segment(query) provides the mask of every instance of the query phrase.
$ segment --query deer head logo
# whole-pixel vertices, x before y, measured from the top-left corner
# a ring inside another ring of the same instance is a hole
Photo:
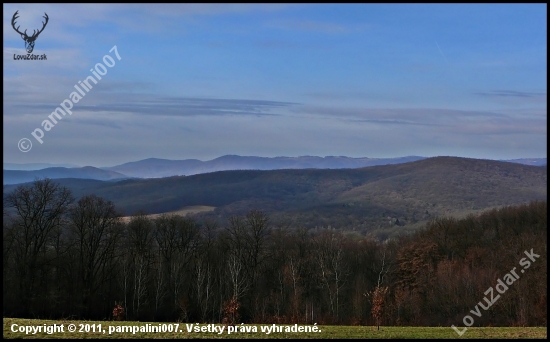
[[[42,17],[45,18],[45,22],[42,22],[43,26],[42,29],[38,30],[38,32],[37,33],[34,29],[32,36],[28,36],[26,32],[28,31],[26,29],[24,33],[18,30],[20,26],[16,27],[15,28],[18,11],[16,11],[13,16],[12,21],[12,26],[17,33],[19,33],[25,42],[25,46],[26,50],[28,53],[32,53],[34,48],[35,41],[38,37],[39,34],[43,31],[47,24],[49,19],[47,14],[45,12],[45,16]]]

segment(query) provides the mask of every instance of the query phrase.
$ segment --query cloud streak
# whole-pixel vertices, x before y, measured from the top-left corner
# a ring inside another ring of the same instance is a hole
[[[526,92],[507,90],[495,90],[497,91],[485,92],[478,92],[474,94],[487,97],[512,97],[529,98],[542,97],[546,98],[547,94],[546,93],[538,92]]]
[[[391,129],[392,126],[415,127],[409,129],[421,129],[428,134],[446,132],[450,134],[481,135],[533,134],[538,135],[547,135],[546,118],[536,117],[515,116],[501,113],[486,111],[442,109],[426,108],[422,109],[416,108],[385,109],[371,108],[354,108],[348,109],[324,107],[311,107],[303,106],[294,109],[312,117],[321,117],[327,120],[339,120],[369,125],[373,125],[377,127]]]
[[[24,162],[66,162],[101,165],[107,156],[113,162],[151,157],[182,158],[214,158],[224,154],[273,155],[301,154],[394,157],[410,154],[423,155],[448,154],[509,159],[545,153],[547,117],[546,75],[547,71],[546,20],[544,5],[498,5],[499,16],[484,18],[490,11],[479,11],[475,5],[442,6],[361,5],[169,4],[5,4],[4,9],[4,52],[3,97],[5,160]],[[44,144],[23,155],[17,148],[17,141],[31,134],[74,90],[74,85],[92,75],[90,70],[106,56],[115,43],[122,58],[93,88],[47,136]],[[44,11],[51,19],[37,42],[35,53],[46,53],[49,59],[43,63],[15,61],[12,55],[24,53],[24,43],[11,26],[11,16],[19,9],[21,27],[40,27]],[[452,69],[445,54],[452,54]],[[446,41],[442,48],[435,38]],[[445,62],[435,53],[434,44]]]
[[[200,98],[186,97],[164,97],[152,95],[136,94],[119,94],[112,96],[109,102],[104,101],[108,98],[103,97],[94,104],[76,104],[72,110],[76,113],[83,111],[87,112],[126,113],[137,115],[154,116],[177,116],[181,117],[192,116],[221,116],[229,115],[264,116],[280,115],[277,110],[298,105],[297,103],[265,100],[233,99]],[[60,103],[22,103],[5,105],[4,109],[9,108],[7,115],[18,115],[15,113],[26,113],[43,114],[52,112]]]

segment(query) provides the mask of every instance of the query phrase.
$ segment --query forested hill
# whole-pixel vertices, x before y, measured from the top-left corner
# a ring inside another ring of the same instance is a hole
[[[404,163],[424,159],[426,157],[414,156],[409,156],[394,158],[354,158],[342,156],[329,156],[325,157],[311,156],[289,157],[273,157],[273,158],[253,156],[226,155],[207,161],[201,161],[196,159],[174,160],[151,158],[110,167],[104,169],[118,172],[132,177],[145,178],[156,178],[180,175],[192,175],[219,171],[238,170],[267,170],[290,169],[306,169],[310,168],[323,169],[332,169],[353,168]]]
[[[128,180],[116,182],[105,182],[86,180],[55,180],[71,189],[76,198],[91,193],[113,201],[118,209],[128,216],[141,209],[150,214],[173,211],[190,206],[214,206],[215,210],[207,215],[222,222],[232,215],[240,215],[252,209],[259,209],[269,214],[274,223],[297,225],[309,227],[325,226],[363,231],[371,231],[377,229],[395,229],[424,222],[436,216],[457,213],[465,213],[498,206],[525,203],[532,200],[543,200],[547,198],[547,168],[505,162],[451,157],[437,157],[403,164],[378,166],[355,169],[321,170],[224,171],[198,175],[141,180]],[[9,185],[3,192],[10,191]]]
[[[16,211],[4,217],[3,290],[4,297],[3,310],[6,317],[102,319],[122,319],[155,322],[190,322],[280,324],[439,326],[458,325],[462,332],[464,317],[472,313],[470,320],[476,326],[545,326],[547,322],[547,201],[542,201],[490,210],[461,219],[442,217],[432,220],[417,233],[380,242],[371,238],[335,229],[309,230],[274,226],[267,215],[258,210],[234,217],[219,226],[189,217],[166,215],[153,219],[144,215],[134,215],[128,223],[119,219],[112,203],[95,196],[87,196],[72,207],[69,191],[50,180],[36,182],[8,195],[4,204]]]

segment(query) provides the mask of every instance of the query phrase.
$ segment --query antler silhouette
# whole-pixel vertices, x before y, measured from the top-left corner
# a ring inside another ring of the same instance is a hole
[[[16,29],[15,24],[16,24],[15,22],[18,17],[19,19],[18,15],[17,17],[18,11],[16,11],[13,16],[12,19],[12,26],[16,32],[23,36],[24,34],[26,37],[26,31],[25,29],[25,33],[20,32],[19,29],[20,26],[19,25]]]
[[[33,35],[32,37],[36,38],[42,31],[43,31],[47,24],[49,19],[48,15],[45,12],[45,16],[42,17],[45,18],[45,22],[42,22],[43,26],[42,29],[41,29],[36,33],[35,34],[33,29]]]
[[[12,26],[16,32],[20,34],[23,39],[24,39],[27,52],[31,53],[34,47],[34,42],[41,32],[43,31],[47,24],[49,19],[48,15],[46,13],[44,14],[46,15],[42,17],[46,20],[42,22],[43,26],[37,33],[35,28],[33,31],[33,34],[29,37],[26,32],[28,31],[26,29],[25,32],[20,32],[19,27],[21,26],[15,27],[16,23],[16,19],[20,17],[16,16],[18,15],[18,11],[16,11],[13,16],[12,19]]]

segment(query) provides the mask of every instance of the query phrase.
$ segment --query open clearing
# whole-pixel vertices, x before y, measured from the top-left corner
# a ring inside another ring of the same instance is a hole
[[[212,206],[188,206],[174,211],[165,213],[153,214],[147,215],[148,218],[153,219],[154,219],[162,215],[178,215],[185,216],[188,214],[194,214],[202,212],[207,212],[212,211],[216,208]],[[131,218],[131,216],[124,216],[126,217],[122,217],[123,221],[125,222],[129,222]]]
[[[317,338],[455,338],[459,338],[458,334],[450,327],[381,327],[379,332],[374,326],[318,326],[319,332],[287,332],[267,334],[261,331],[261,327],[273,327],[273,324],[237,326],[236,330],[247,328],[251,331],[255,327],[258,332],[235,332],[228,334],[226,326],[222,334],[211,332],[188,332],[187,328],[197,324],[183,323],[132,322],[59,320],[43,320],[4,318],[3,338],[179,338]],[[482,328],[469,328],[460,338],[547,338],[547,327],[484,327]],[[25,326],[44,329],[55,324],[63,326],[63,332],[56,332],[49,334],[43,331],[28,335],[23,332],[15,332],[11,330],[25,330]],[[128,326],[130,330],[134,327],[151,331],[151,327],[158,327],[162,330],[177,330],[177,332],[125,332],[116,332],[117,329],[124,329],[123,326]],[[197,326],[206,328],[208,324],[200,324]],[[210,326],[224,327],[220,324],[213,324]],[[298,325],[298,327],[313,327],[309,325]],[[74,327],[76,332],[69,332]],[[109,329],[116,330],[109,334]],[[284,327],[294,325],[278,325]]]

